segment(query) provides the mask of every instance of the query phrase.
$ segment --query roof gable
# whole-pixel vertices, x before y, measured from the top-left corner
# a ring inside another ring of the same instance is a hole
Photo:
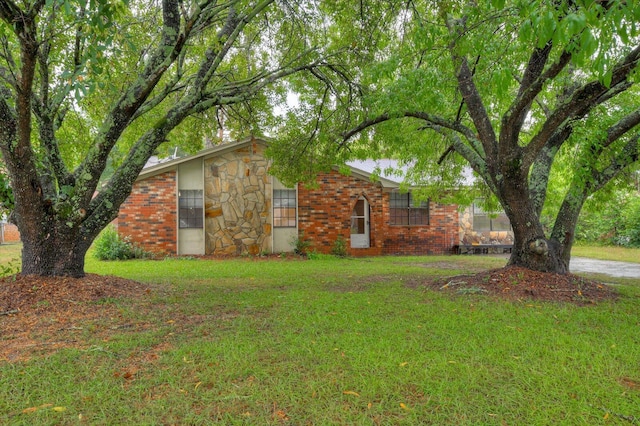
[[[400,166],[398,160],[386,159],[380,159],[378,160],[369,159],[365,160],[356,160],[347,162],[346,165],[351,169],[352,173],[356,174],[371,180],[375,175],[375,180],[380,182],[383,187],[388,188],[397,188],[404,179],[406,172],[406,167]]]
[[[139,175],[137,180],[141,180],[170,170],[174,170],[180,164],[200,158],[207,158],[222,154],[249,146],[255,143],[263,145],[267,145],[267,141],[260,138],[250,137],[238,141],[217,145],[213,147],[202,150],[195,154],[177,158],[147,166],[145,166]]]
[[[366,160],[355,160],[347,162],[345,166],[350,169],[351,174],[357,177],[365,180],[378,182],[384,188],[398,188],[405,178],[407,174],[408,165],[404,164],[397,160],[391,159],[368,159]],[[183,163],[200,158],[208,158],[250,146],[256,143],[264,146],[268,145],[268,140],[254,137],[249,137],[244,139],[233,142],[226,143],[202,150],[195,154],[189,156],[181,157],[161,162],[146,166],[139,175],[137,180],[145,179],[167,171],[176,170],[177,166]],[[470,169],[465,171],[464,182],[465,185],[472,185],[474,178]],[[334,168],[338,170],[339,166]]]

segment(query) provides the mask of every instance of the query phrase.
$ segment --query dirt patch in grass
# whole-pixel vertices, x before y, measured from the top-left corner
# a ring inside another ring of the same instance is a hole
[[[88,274],[80,279],[65,277],[45,277],[26,275],[4,278],[0,280],[0,361],[18,361],[28,359],[37,354],[48,354],[65,347],[78,347],[84,344],[83,332],[89,332],[95,336],[103,332],[110,333],[135,327],[124,319],[115,300],[130,299],[138,300],[149,299],[151,292],[150,287],[135,281],[117,277]],[[139,330],[141,325],[137,324],[135,328]]]
[[[464,275],[421,281],[411,280],[407,285],[414,287],[424,286],[435,291],[445,292],[453,294],[484,294],[509,300],[529,300],[571,303],[582,305],[595,304],[604,301],[617,299],[617,293],[614,288],[602,283],[571,274],[562,274],[539,272],[516,266],[502,268],[486,271],[471,275]]]

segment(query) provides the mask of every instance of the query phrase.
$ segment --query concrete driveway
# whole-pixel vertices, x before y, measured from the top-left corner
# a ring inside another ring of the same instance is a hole
[[[580,273],[578,272],[605,274],[614,277],[640,278],[640,264],[616,261],[597,260],[588,258],[572,257],[570,263],[569,268],[571,273]]]

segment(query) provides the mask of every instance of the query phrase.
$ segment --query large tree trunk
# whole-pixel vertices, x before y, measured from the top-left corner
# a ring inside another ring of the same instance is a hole
[[[44,276],[62,276],[81,277],[85,275],[84,270],[84,262],[86,253],[89,247],[85,244],[78,244],[78,242],[64,236],[58,236],[39,241],[23,240],[22,261],[22,274],[34,274]]]
[[[563,250],[561,244],[556,240],[546,238],[534,201],[530,198],[527,176],[517,176],[511,175],[511,179],[505,179],[500,189],[501,202],[510,221],[514,234],[514,245],[508,265],[520,266],[537,271],[559,273],[563,274],[568,272],[568,261],[564,260],[562,256]]]
[[[63,276],[80,277],[84,276],[84,266],[85,256],[94,238],[83,237],[79,231],[79,227],[71,222],[62,222],[59,218],[46,214],[40,214],[36,211],[18,213],[17,218],[23,244],[22,255],[22,274],[34,274],[44,276]]]
[[[568,264],[562,256],[563,250],[561,245],[556,241],[545,237],[542,226],[538,218],[529,211],[516,211],[509,215],[514,234],[514,245],[508,265],[520,266],[537,271],[559,273],[563,274],[568,272]]]

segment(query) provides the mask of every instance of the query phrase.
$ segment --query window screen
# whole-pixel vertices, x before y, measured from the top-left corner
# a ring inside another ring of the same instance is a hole
[[[179,190],[179,228],[203,228],[203,190]]]
[[[473,203],[473,231],[509,231],[511,228],[508,218],[504,212],[492,213],[485,212],[478,203]]]
[[[414,201],[411,192],[405,193],[395,192],[391,192],[390,197],[390,225],[429,225],[429,201]]]

